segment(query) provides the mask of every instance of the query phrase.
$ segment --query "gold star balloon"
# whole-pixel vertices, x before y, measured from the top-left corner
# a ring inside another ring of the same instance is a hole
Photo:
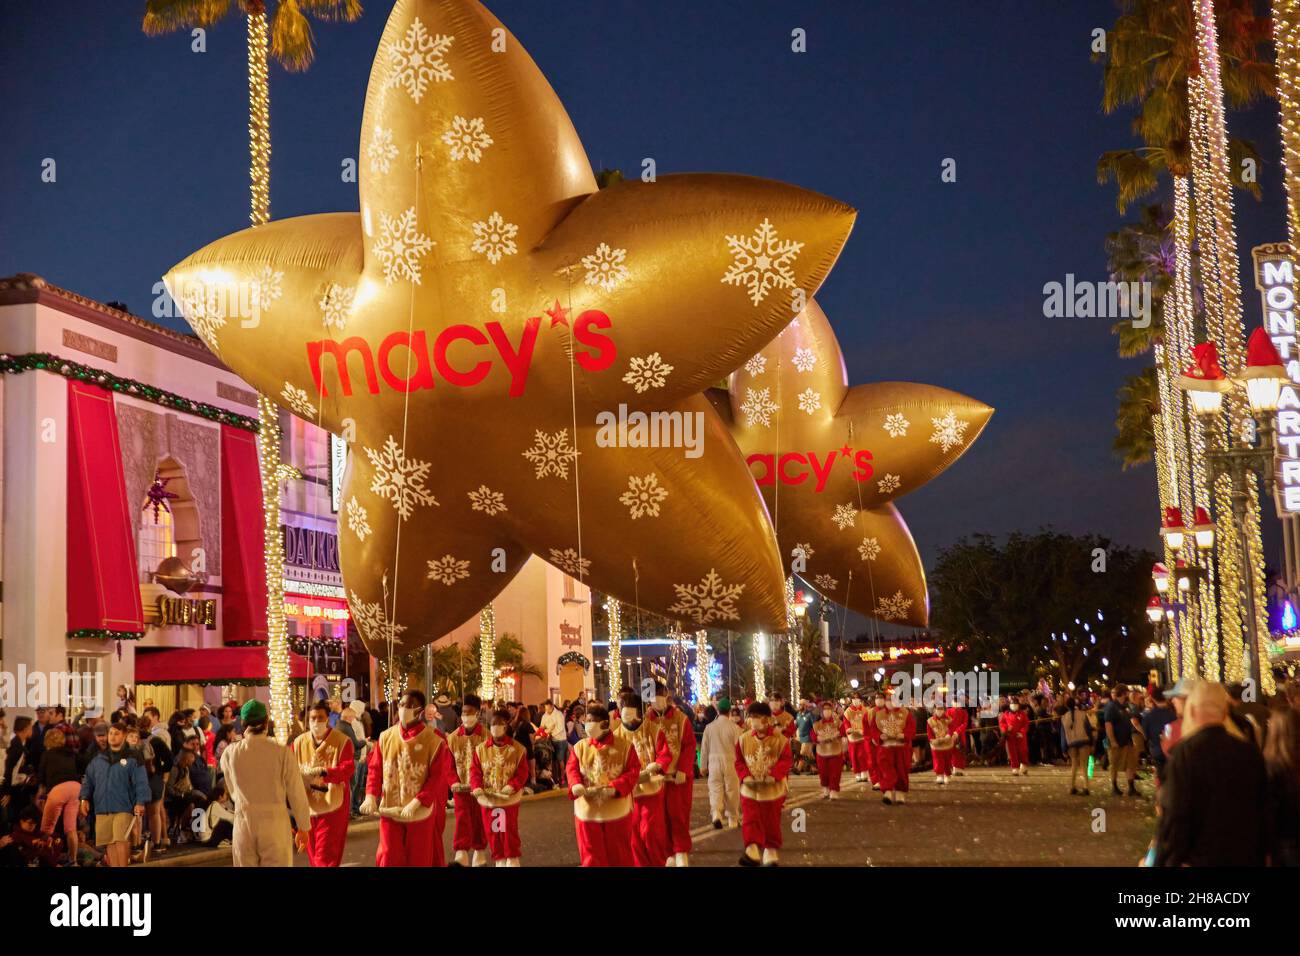
[[[946,389],[913,383],[885,382],[850,387],[838,341],[821,307],[813,300],[772,342],[731,375],[728,391],[712,389],[709,396],[732,425],[733,434],[747,458],[771,514],[783,554],[790,566],[827,598],[866,615],[893,622],[923,626],[928,620],[928,601],[923,567],[910,533],[892,500],[922,485],[952,464],[977,438],[994,411],[989,406]]]
[[[770,520],[742,456],[702,392],[774,337],[825,278],[849,233],[855,213],[842,203],[789,185],[734,175],[672,175],[597,189],[586,155],[565,111],[532,59],[492,14],[473,0],[397,0],[386,26],[367,90],[359,154],[359,213],[314,215],[273,222],[220,239],[182,261],[165,279],[191,326],[232,369],[291,411],[345,437],[351,446],[340,532],[344,577],[359,630],[373,652],[392,639],[406,650],[437,638],[478,613],[531,553],[624,600],[697,626],[774,629],[784,625],[783,573]]]

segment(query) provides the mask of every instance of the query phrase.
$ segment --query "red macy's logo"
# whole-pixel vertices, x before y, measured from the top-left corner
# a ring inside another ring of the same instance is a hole
[[[745,459],[753,471],[755,463],[763,466],[761,473],[755,472],[756,483],[760,486],[774,485],[778,479],[785,485],[800,485],[811,477],[815,479],[815,492],[823,491],[832,467],[838,457],[846,461],[852,460],[855,466],[851,476],[859,482],[867,480],[873,473],[873,466],[869,463],[873,458],[872,452],[865,449],[854,452],[849,445],[829,451],[821,460],[813,450],[806,453],[792,452],[783,454],[778,457],[773,454],[751,454]],[[793,474],[787,469],[794,464],[801,466],[803,470]]]
[[[361,358],[368,393],[378,395],[380,378],[393,391],[406,392],[435,388],[435,373],[449,384],[460,387],[473,387],[486,377],[499,357],[510,375],[510,397],[523,396],[542,318],[533,316],[525,321],[517,345],[498,321],[487,322],[483,330],[468,324],[451,325],[438,334],[430,350],[425,331],[393,332],[381,340],[376,354],[366,339],[354,335],[339,341],[329,339],[306,342],[307,359],[319,395],[328,396],[322,368],[325,355],[334,359],[334,377],[344,397],[352,395],[350,360],[354,354]],[[572,338],[583,348],[575,348],[574,359],[585,371],[597,372],[611,367],[617,356],[615,344],[602,330],[609,330],[613,323],[604,312],[588,309],[572,321]],[[447,353],[455,342],[465,342],[474,348],[474,363],[453,366]],[[551,319],[551,327],[569,324],[566,310],[557,305],[545,312]],[[412,352],[410,359],[403,357],[396,364],[401,374],[393,370],[393,350],[403,346]]]

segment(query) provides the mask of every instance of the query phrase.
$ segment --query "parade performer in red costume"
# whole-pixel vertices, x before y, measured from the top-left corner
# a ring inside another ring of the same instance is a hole
[[[747,713],[748,728],[742,735],[736,746],[736,769],[741,781],[742,835],[746,849],[739,862],[745,866],[777,866],[782,842],[781,815],[787,791],[787,779],[793,760],[789,739],[773,727],[771,709],[766,703],[757,701],[749,705]]]
[[[387,729],[381,734],[369,763],[366,797],[360,809],[362,814],[381,814],[379,844],[375,864],[382,867],[445,866],[439,815],[455,774],[450,748],[442,736],[422,721],[426,701],[422,692],[412,690],[403,695],[399,708],[400,723]]]
[[[817,766],[821,785],[823,799],[838,799],[843,766],[844,733],[841,722],[836,720],[834,707],[832,701],[825,701],[821,708],[821,719],[812,725],[811,734],[815,745]]]
[[[930,742],[930,747],[936,783],[940,785],[946,785],[952,774],[953,766],[953,755],[955,751],[955,739],[947,712],[941,703],[937,703],[933,709],[932,714],[927,721],[927,736]]]
[[[482,831],[486,832],[493,859],[498,867],[517,867],[521,865],[521,845],[518,823],[519,806],[524,788],[529,778],[528,749],[508,736],[509,712],[499,709],[491,715],[490,738],[478,743],[472,755],[470,775],[472,794],[480,806]]]
[[[848,756],[851,769],[857,782],[865,782],[868,778],[869,754],[869,714],[863,703],[860,692],[854,691],[850,699],[850,704],[844,713],[841,729],[848,742]]]
[[[462,704],[461,726],[446,738],[452,753],[457,779],[451,786],[454,804],[453,854],[452,867],[485,866],[488,859],[488,839],[484,826],[484,816],[479,801],[473,797],[470,777],[475,748],[488,740],[488,731],[480,721],[481,699],[476,695],[466,694]]]
[[[950,731],[954,736],[954,746],[952,754],[953,775],[963,776],[966,765],[966,748],[968,744],[967,733],[969,725],[969,715],[965,706],[965,699],[958,697],[954,706],[949,708],[946,715],[949,720]]]
[[[1000,713],[998,723],[1005,740],[1012,775],[1028,775],[1028,742],[1027,737],[1029,726],[1027,714],[1020,710],[1019,702],[1012,700],[1008,709]]]
[[[790,740],[794,739],[797,730],[795,717],[789,713],[785,706],[785,702],[782,693],[775,692],[766,699],[772,711],[773,726]]]
[[[636,866],[664,867],[669,856],[663,768],[673,759],[660,723],[652,711],[642,718],[642,699],[634,691],[624,690],[621,696],[620,723],[613,731],[615,735],[630,742],[635,750],[642,769],[634,792],[632,846]]]
[[[902,707],[896,694],[890,693],[883,708],[877,709],[874,724],[880,740],[878,763],[879,785],[883,792],[882,802],[887,805],[905,803],[905,796],[909,789],[912,743],[916,732],[915,719],[910,709]]]
[[[587,736],[576,744],[570,754],[567,770],[570,797],[574,800],[575,826],[582,867],[634,866],[635,862],[631,850],[633,819],[632,793],[640,776],[641,766],[631,741],[616,736],[610,731],[608,710],[597,705],[587,708],[584,727]]]
[[[329,726],[330,705],[318,700],[308,711],[309,731],[300,735],[294,742],[294,752],[306,786],[311,815],[310,840],[307,853],[313,867],[336,867],[340,865],[346,841],[350,810],[350,782],[355,772],[354,750],[352,742],[341,732]]]
[[[665,817],[667,822],[668,864],[676,866],[688,866],[691,847],[690,825],[696,752],[696,740],[690,715],[671,704],[668,699],[665,684],[656,680],[654,708],[656,718],[665,736],[670,756],[663,768],[665,779]]]

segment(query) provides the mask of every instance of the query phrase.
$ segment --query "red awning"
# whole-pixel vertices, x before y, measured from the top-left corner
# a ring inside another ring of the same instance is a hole
[[[200,649],[183,648],[151,650],[142,648],[137,650],[135,660],[135,683],[140,684],[182,684],[269,683],[266,648],[253,646]],[[311,666],[306,659],[290,652],[290,678],[295,679],[308,679],[311,675]]]
[[[222,588],[223,638],[229,644],[267,641],[267,591],[265,570],[263,497],[255,435],[246,431],[223,424],[221,431]]]

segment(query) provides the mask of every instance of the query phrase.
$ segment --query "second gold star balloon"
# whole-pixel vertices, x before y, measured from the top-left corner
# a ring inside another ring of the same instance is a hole
[[[764,504],[726,427],[701,393],[768,342],[824,280],[852,228],[854,210],[829,198],[777,182],[732,175],[674,175],[597,190],[587,158],[565,111],[534,62],[496,18],[474,0],[397,0],[370,75],[360,141],[359,211],[277,221],[218,240],[179,263],[165,279],[192,327],[231,368],[289,410],[348,438],[351,453],[340,530],[343,571],[354,615],[371,651],[416,648],[466,622],[497,594],[531,553],[604,591],[694,626],[776,630],[784,623],[783,569]]]

